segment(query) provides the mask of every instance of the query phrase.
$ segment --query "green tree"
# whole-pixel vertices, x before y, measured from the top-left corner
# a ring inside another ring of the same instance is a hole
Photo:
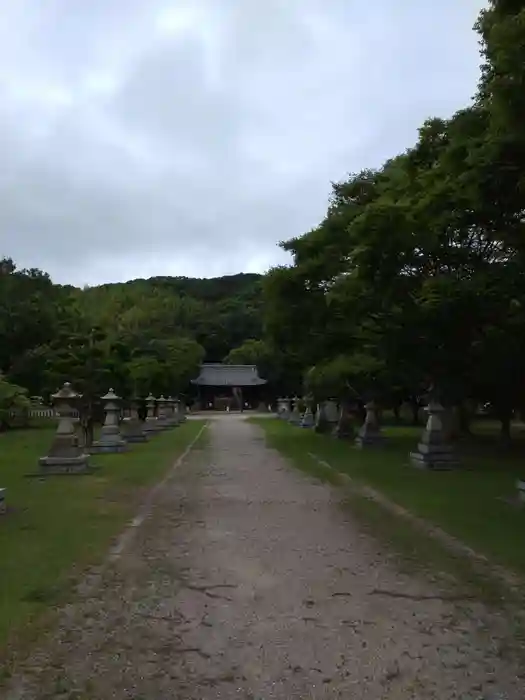
[[[20,412],[27,411],[30,405],[30,402],[27,396],[27,391],[23,388],[7,381],[0,372],[0,431],[9,428],[12,422],[12,412]]]

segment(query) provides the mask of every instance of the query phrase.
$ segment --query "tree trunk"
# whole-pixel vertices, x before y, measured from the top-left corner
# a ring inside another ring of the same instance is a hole
[[[83,447],[92,447],[94,440],[94,426],[93,407],[91,404],[80,410],[80,423],[82,431],[84,443]]]
[[[92,416],[90,415],[87,420],[86,431],[86,447],[92,447],[94,440],[94,421]]]

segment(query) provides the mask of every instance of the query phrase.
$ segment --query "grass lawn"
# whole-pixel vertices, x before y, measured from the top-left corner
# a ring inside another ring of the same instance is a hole
[[[319,478],[330,480],[334,477],[330,470],[319,465],[308,454],[313,453],[327,462],[338,471],[374,488],[413,513],[436,525],[494,561],[521,574],[525,574],[525,548],[522,543],[525,532],[525,510],[509,504],[504,500],[516,495],[515,482],[518,477],[525,474],[525,444],[521,443],[521,456],[515,451],[506,453],[496,450],[494,437],[485,429],[473,440],[459,449],[462,468],[448,472],[434,472],[416,469],[409,463],[409,453],[417,444],[422,428],[402,427],[386,427],[383,432],[389,439],[385,448],[361,450],[348,443],[298,428],[277,419],[254,419],[265,431],[268,443],[289,458],[295,465]],[[395,515],[388,519],[395,522]]]
[[[0,653],[31,629],[31,625],[44,611],[54,607],[62,600],[83,567],[101,560],[115,537],[133,514],[145,490],[161,478],[200,430],[204,423],[192,420],[155,436],[147,443],[130,445],[129,453],[91,456],[92,465],[101,467],[95,473],[83,476],[56,476],[45,479],[25,478],[26,474],[37,471],[38,458],[47,453],[54,431],[53,427],[42,427],[0,434],[0,486],[7,488],[8,513],[0,517]]]

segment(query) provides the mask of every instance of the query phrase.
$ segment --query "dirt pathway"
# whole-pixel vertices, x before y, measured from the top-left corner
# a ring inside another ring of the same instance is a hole
[[[96,700],[233,699],[347,698],[354,700],[402,699],[523,700],[525,675],[504,652],[509,642],[506,623],[477,604],[462,603],[460,607],[427,582],[398,572],[382,555],[378,544],[363,533],[337,502],[337,493],[291,469],[278,454],[266,448],[259,429],[231,415],[211,423],[208,448],[193,452],[156,494],[150,515],[123,540],[124,546],[103,571],[93,574],[78,595],[77,601],[61,612],[61,627],[19,672],[6,696],[11,700],[39,699]]]

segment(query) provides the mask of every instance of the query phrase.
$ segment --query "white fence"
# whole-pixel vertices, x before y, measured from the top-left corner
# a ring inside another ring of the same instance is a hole
[[[24,411],[15,411],[17,410],[10,411],[10,416],[13,418],[20,418],[24,417],[33,418],[58,418],[58,413],[54,408],[50,407],[34,407]],[[72,409],[72,415],[75,419],[79,417],[79,413],[77,409]]]

